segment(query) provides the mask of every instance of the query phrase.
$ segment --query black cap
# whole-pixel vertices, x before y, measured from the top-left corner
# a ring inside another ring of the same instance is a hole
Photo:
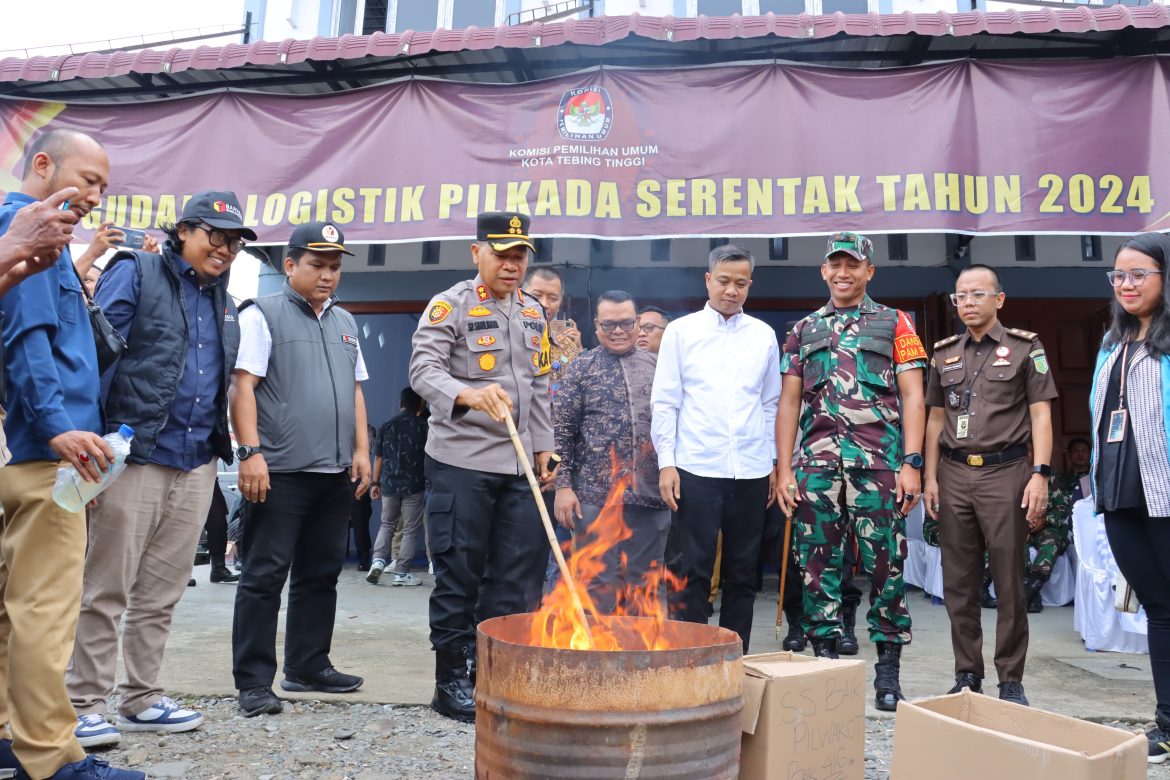
[[[324,252],[337,251],[347,255],[355,256],[344,247],[344,237],[342,231],[332,223],[319,221],[306,223],[296,227],[288,243],[289,248],[302,249],[318,252]]]
[[[515,212],[487,212],[477,215],[477,240],[489,242],[495,251],[502,251],[522,244],[535,252],[535,247],[529,236],[530,218],[526,215]]]
[[[243,224],[243,213],[235,193],[230,191],[202,191],[193,195],[184,206],[180,221],[184,222],[198,220],[216,228],[238,231],[243,237],[251,241],[257,241],[257,234]]]

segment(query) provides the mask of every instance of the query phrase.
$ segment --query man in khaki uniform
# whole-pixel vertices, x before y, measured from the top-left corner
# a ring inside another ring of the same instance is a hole
[[[1028,530],[1043,522],[1047,504],[1052,437],[1050,401],[1058,395],[1043,346],[1034,333],[1002,326],[997,314],[1005,299],[997,273],[990,267],[972,264],[960,274],[952,300],[968,332],[936,342],[925,398],[930,408],[926,436],[924,500],[931,517],[939,519],[945,603],[950,618],[956,677],[953,694],[966,687],[979,693],[984,672],[980,605],[985,549],[998,599],[995,661],[1001,699],[1027,705],[1022,682],[1028,639],[1023,567]]]
[[[431,706],[442,715],[465,721],[474,720],[473,680],[476,621],[535,609],[539,599],[548,549],[536,506],[503,421],[511,414],[529,458],[545,483],[550,479],[548,462],[554,448],[550,395],[550,357],[546,315],[540,303],[519,289],[533,246],[528,234],[529,220],[522,214],[493,212],[479,215],[472,259],[480,272],[474,280],[461,282],[432,298],[414,334],[409,383],[431,406],[425,468],[431,491],[426,510],[437,581],[430,600],[431,641],[436,653],[436,691]]]

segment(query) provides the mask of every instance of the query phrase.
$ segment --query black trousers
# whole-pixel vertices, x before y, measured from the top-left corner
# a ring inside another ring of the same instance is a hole
[[[353,535],[359,566],[363,568],[368,568],[372,561],[372,541],[370,531],[369,522],[372,515],[372,502],[368,491],[361,499],[351,498],[351,505],[349,519],[349,527],[353,531]]]
[[[228,539],[227,512],[227,502],[217,481],[213,484],[212,499],[205,525],[207,536],[207,544],[210,560],[213,565],[224,566]]]
[[[329,659],[337,601],[336,586],[347,548],[348,516],[353,487],[347,471],[335,474],[305,472],[270,474],[271,488],[264,503],[253,504],[245,518],[241,543],[246,561],[237,587],[233,627],[233,673],[237,689],[272,685],[275,676],[277,619],[285,580],[289,579],[284,660],[284,674],[303,678],[314,675],[332,665]]]
[[[1134,590],[1147,615],[1148,643],[1157,706],[1156,719],[1159,727],[1170,730],[1170,556],[1170,518],[1151,517],[1143,508],[1105,512],[1105,529],[1115,559],[1121,572]]]
[[[426,514],[436,575],[429,608],[432,647],[437,650],[452,650],[475,644],[477,620],[531,611],[539,604],[549,546],[526,476],[496,474],[454,467],[427,457],[425,468],[431,491]]]
[[[764,530],[768,485],[768,477],[742,480],[700,477],[680,469],[680,495],[678,511],[673,513],[667,547],[667,564],[674,575],[686,578],[686,586],[680,591],[670,595],[669,606],[671,619],[706,624],[710,613],[709,600],[717,537],[722,530],[723,538],[720,576],[722,591],[720,626],[736,631],[742,638],[744,653],[748,652],[757,584],[757,569]]]

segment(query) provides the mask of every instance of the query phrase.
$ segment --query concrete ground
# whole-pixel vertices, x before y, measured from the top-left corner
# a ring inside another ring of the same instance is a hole
[[[423,574],[423,587],[390,587],[388,575],[378,587],[368,584],[349,562],[340,580],[332,659],[336,668],[365,676],[365,686],[355,694],[332,696],[312,693],[312,699],[402,704],[429,704],[433,688],[433,656],[428,643],[427,604],[434,578]],[[1151,720],[1154,705],[1149,660],[1145,655],[1087,652],[1073,626],[1072,606],[1031,614],[1031,640],[1025,687],[1033,705],[1050,711],[1100,721],[1121,720],[1141,723]],[[162,674],[163,683],[170,694],[235,695],[231,674],[231,641],[234,586],[208,582],[209,566],[195,567],[196,587],[188,589],[176,612]],[[914,625],[914,641],[903,657],[902,687],[909,699],[944,694],[954,681],[948,622],[944,606],[933,605],[920,591],[911,591],[909,598]],[[775,634],[776,596],[773,592],[757,598],[751,650],[754,654],[781,650]],[[990,692],[994,694],[994,611],[984,610],[985,651]],[[872,662],[875,650],[863,639],[860,657]],[[870,706],[867,714],[884,716]]]

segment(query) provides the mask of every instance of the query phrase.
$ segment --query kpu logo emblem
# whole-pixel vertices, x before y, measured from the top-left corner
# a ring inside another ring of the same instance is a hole
[[[612,105],[607,89],[594,85],[588,87],[572,89],[565,92],[561,99],[558,115],[558,129],[564,138],[574,140],[601,140],[607,137],[612,123]]]
[[[242,215],[239,209],[233,205],[220,200],[217,200],[212,204],[215,211],[221,213],[229,213],[235,216],[242,221]]]

